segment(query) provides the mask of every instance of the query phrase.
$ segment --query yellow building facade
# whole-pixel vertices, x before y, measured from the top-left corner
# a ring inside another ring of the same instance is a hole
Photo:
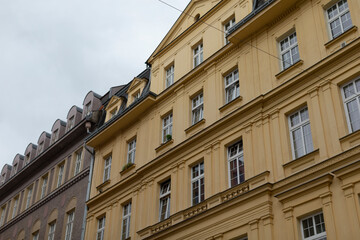
[[[192,0],[149,59],[148,76],[141,74],[124,87],[105,104],[106,117],[103,125],[88,138],[87,144],[96,150],[86,226],[86,239],[229,239],[233,240],[282,239],[360,239],[360,126],[360,2],[356,0],[275,0],[261,1],[239,0]]]

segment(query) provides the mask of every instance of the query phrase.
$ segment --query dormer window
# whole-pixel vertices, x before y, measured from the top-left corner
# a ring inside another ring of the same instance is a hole
[[[40,154],[43,150],[44,144],[43,140],[38,146],[38,154]]]
[[[134,102],[138,99],[140,98],[140,90],[134,94],[133,97],[133,102]]]
[[[6,178],[6,174],[4,172],[1,178],[1,184],[4,184]]]
[[[27,165],[30,161],[30,152],[26,154],[25,159],[25,165]]]
[[[85,105],[84,108],[84,112],[85,116],[87,116],[91,114],[91,101]]]
[[[15,163],[13,166],[12,176],[16,174],[17,172],[18,167],[18,163]]]
[[[110,111],[110,118],[112,118],[116,115],[117,111],[117,108],[114,108],[114,109]]]
[[[68,131],[72,129],[74,126],[75,120],[73,115],[68,121],[68,130],[67,128]]]
[[[52,136],[51,143],[53,143],[58,140],[59,132],[57,128],[53,133]]]

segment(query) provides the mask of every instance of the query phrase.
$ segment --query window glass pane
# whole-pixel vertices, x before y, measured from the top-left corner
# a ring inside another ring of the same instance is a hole
[[[347,103],[348,112],[349,116],[350,124],[353,132],[359,130],[360,128],[360,115],[358,106],[357,99],[353,99],[352,101]]]
[[[304,155],[304,147],[302,141],[301,133],[301,129],[300,128],[298,129],[293,131],[292,134],[294,149],[295,158],[296,158],[300,157]]]
[[[313,151],[313,146],[312,137],[311,133],[310,124],[307,124],[306,126],[305,124],[303,128],[304,134],[305,147],[306,153],[309,153]]]
[[[341,20],[343,28],[344,32],[345,31],[352,27],[352,21],[351,19],[350,14],[348,11],[347,13],[341,16]]]
[[[343,91],[345,96],[345,98],[347,98],[353,95],[355,95],[355,91],[353,83],[349,84],[347,86],[343,87]],[[356,85],[358,85],[357,83]]]
[[[332,31],[332,36],[335,37],[341,34],[342,32],[340,24],[340,20],[338,19],[334,20],[334,21],[330,23],[331,33]]]

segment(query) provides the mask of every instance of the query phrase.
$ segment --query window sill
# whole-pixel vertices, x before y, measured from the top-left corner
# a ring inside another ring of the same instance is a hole
[[[120,172],[121,175],[125,174],[125,173],[130,171],[132,169],[136,167],[136,164],[135,163],[133,164],[129,167],[125,169]]]
[[[345,150],[358,145],[360,144],[360,130],[357,130],[357,131],[347,134],[349,135],[344,136],[339,139],[341,145],[343,149],[344,150]]]
[[[154,150],[157,152],[165,148],[170,145],[174,142],[174,139],[172,139],[163,143],[158,147]]]
[[[288,176],[294,173],[304,169],[314,164],[315,162],[315,157],[319,155],[319,149],[317,149],[303,156],[293,160],[287,163],[283,164],[283,167],[285,171],[285,175]]]
[[[354,26],[350,28],[340,35],[334,38],[328,42],[323,45],[327,48],[329,48],[337,43],[344,37],[350,34],[351,33],[356,32],[357,30],[357,26]]]
[[[287,68],[283,70],[274,76],[278,79],[282,78],[282,77],[295,68],[299,67],[299,66],[303,65],[304,61],[300,59],[300,60],[295,63]]]
[[[222,112],[229,108],[235,104],[242,101],[243,97],[242,99],[242,96],[240,96],[227,103],[221,107],[219,109],[220,112]]]
[[[196,129],[197,129],[204,124],[205,124],[206,121],[203,117],[203,119],[199,121],[191,126],[189,128],[185,129],[186,134],[188,134]]]
[[[96,188],[100,193],[104,190],[102,188],[110,184],[110,179],[107,180],[101,184],[96,187]]]

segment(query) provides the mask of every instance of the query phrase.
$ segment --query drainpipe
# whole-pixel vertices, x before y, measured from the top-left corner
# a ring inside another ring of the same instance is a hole
[[[89,200],[90,196],[91,180],[92,180],[94,161],[95,159],[94,154],[95,156],[95,152],[93,149],[89,149],[86,145],[86,144],[85,140],[83,146],[85,150],[91,154],[91,158],[89,175],[87,187],[86,199],[85,202],[86,202]],[[85,204],[83,220],[81,231],[81,240],[84,240],[85,238],[86,225],[86,221],[88,209],[87,205]],[[88,123],[90,122],[86,122],[87,133],[89,134],[90,132],[91,122],[89,126]]]

